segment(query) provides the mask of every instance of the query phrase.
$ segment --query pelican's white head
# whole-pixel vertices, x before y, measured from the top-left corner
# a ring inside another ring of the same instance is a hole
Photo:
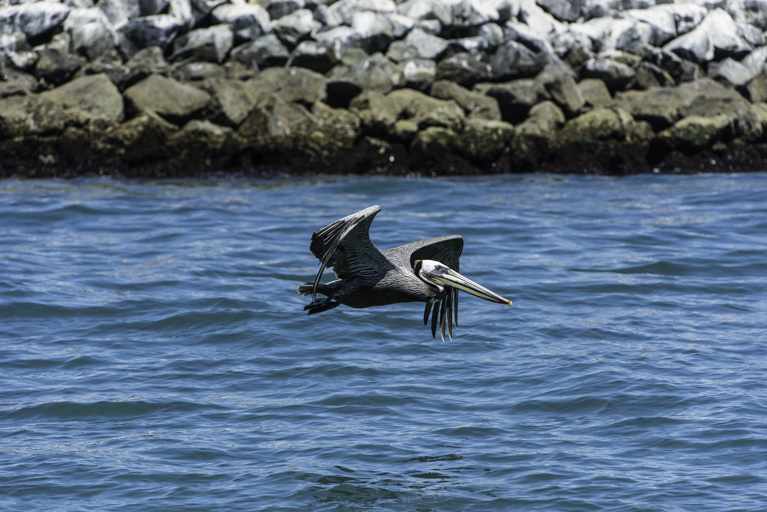
[[[420,279],[442,291],[444,286],[449,286],[466,292],[488,301],[511,305],[511,301],[472,281],[445,265],[437,261],[431,260],[417,260],[414,266],[414,270]]]

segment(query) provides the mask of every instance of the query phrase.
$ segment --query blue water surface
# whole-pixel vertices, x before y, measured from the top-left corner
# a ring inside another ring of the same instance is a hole
[[[767,174],[601,177],[532,175],[442,179],[346,178],[135,181],[112,179],[0,181],[0,511],[326,511],[349,510],[444,511],[682,511],[767,510]],[[423,306],[413,303],[361,310],[340,307],[309,318],[302,309],[309,299],[296,294],[296,285],[313,279],[319,265],[308,249],[312,231],[373,203],[384,206],[372,227],[371,238],[381,249],[427,237],[461,233],[466,241],[460,272],[514,301],[512,309],[464,295],[453,341],[434,340],[422,321]]]

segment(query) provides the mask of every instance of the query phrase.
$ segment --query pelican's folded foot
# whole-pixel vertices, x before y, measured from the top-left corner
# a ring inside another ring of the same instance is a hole
[[[321,300],[317,300],[305,306],[303,310],[307,310],[309,315],[322,312],[337,307],[341,303],[326,299]]]

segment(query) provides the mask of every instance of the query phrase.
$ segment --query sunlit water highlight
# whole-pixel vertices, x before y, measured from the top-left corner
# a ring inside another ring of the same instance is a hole
[[[766,510],[767,498],[767,174],[607,178],[534,176],[457,179],[340,178],[155,182],[96,180],[0,181],[0,510],[168,511],[341,510],[641,510],[651,511]],[[441,343],[422,324],[422,305],[408,304],[359,311],[343,307],[307,318],[295,286],[314,277],[318,264],[307,248],[312,230],[373,203],[385,207],[372,226],[372,239],[380,248],[456,232],[466,239],[460,272],[514,300],[512,309],[464,295],[454,341]]]

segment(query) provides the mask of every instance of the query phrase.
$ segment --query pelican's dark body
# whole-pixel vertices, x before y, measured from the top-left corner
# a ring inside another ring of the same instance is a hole
[[[313,233],[310,248],[322,264],[314,282],[299,286],[299,293],[312,296],[312,302],[304,308],[311,314],[323,312],[342,304],[355,308],[362,308],[406,302],[426,302],[423,322],[427,323],[431,314],[433,336],[438,324],[444,341],[446,327],[448,335],[452,338],[452,325],[457,324],[458,288],[488,300],[511,304],[507,300],[457,274],[463,243],[462,237],[455,235],[427,239],[392,248],[381,252],[369,240],[370,225],[381,207],[372,206],[333,222]],[[319,282],[324,271],[329,265],[334,271],[339,279],[323,284]],[[421,273],[421,265],[428,265],[432,273]],[[317,293],[327,296],[317,300]]]
[[[457,249],[459,256],[463,243],[461,236],[448,236],[429,239],[385,250],[382,254],[386,261],[380,260],[378,265],[353,274],[345,278],[317,285],[317,292],[325,295],[330,299],[353,308],[362,308],[408,302],[433,302],[438,300],[444,295],[444,291],[419,279],[413,270],[414,260],[411,264],[411,259],[418,249],[445,242]]]

